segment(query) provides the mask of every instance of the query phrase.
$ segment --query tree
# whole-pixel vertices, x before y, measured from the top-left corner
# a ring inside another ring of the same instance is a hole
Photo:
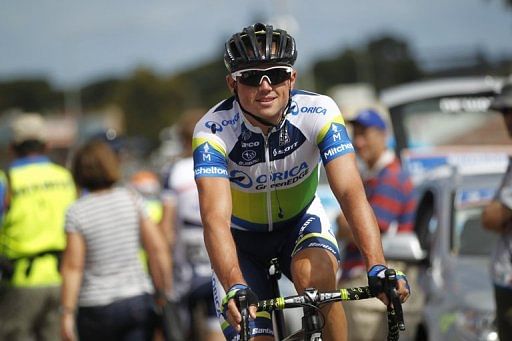
[[[138,68],[129,79],[121,83],[116,92],[114,101],[124,111],[126,118],[126,125],[128,135],[145,137],[155,143],[158,138],[158,134],[162,128],[174,122],[183,106],[185,100],[180,92],[176,90],[172,82],[167,82],[160,78],[147,68]]]
[[[415,80],[421,78],[422,72],[417,63],[406,42],[396,38],[388,36],[384,36],[369,42],[366,48],[368,59],[368,67],[370,71],[370,77],[369,81],[379,90],[390,86]]]
[[[26,111],[62,111],[64,104],[63,93],[54,89],[47,80],[35,78],[33,79],[23,79],[4,82],[0,83],[0,112],[3,111],[14,108],[20,109]]]
[[[331,87],[338,84],[363,82],[372,84],[377,89],[381,89],[388,86],[405,82],[417,79],[421,77],[422,73],[417,63],[406,42],[394,37],[388,36],[382,36],[369,41],[365,46],[357,48],[348,48],[332,59],[321,60],[316,63],[313,68],[317,86],[317,91],[323,92],[328,90]]]

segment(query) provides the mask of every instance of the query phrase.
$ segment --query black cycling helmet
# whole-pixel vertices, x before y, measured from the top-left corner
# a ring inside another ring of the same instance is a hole
[[[297,58],[297,52],[294,38],[284,30],[280,29],[274,29],[272,25],[265,25],[261,23],[257,23],[242,30],[243,31],[233,35],[225,44],[224,61],[227,68],[230,73],[246,68],[253,67],[263,63],[292,66]]]

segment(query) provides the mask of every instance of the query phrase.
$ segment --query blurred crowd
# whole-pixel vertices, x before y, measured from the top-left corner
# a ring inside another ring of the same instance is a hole
[[[223,340],[213,304],[210,264],[204,244],[193,170],[191,137],[200,112],[186,114],[178,125],[182,153],[163,169],[155,169],[145,164],[128,172],[123,165],[123,145],[121,139],[107,131],[93,136],[74,151],[68,165],[57,164],[49,156],[44,117],[36,113],[23,113],[16,116],[10,123],[10,162],[5,172],[0,172],[0,222],[0,340]]]
[[[224,340],[212,300],[211,267],[204,242],[197,190],[193,174],[192,138],[195,125],[204,112],[197,110],[185,113],[176,125],[182,152],[160,170],[145,164],[127,174],[123,166],[122,143],[108,134],[95,135],[75,150],[68,165],[59,165],[48,158],[44,117],[34,113],[19,114],[11,123],[10,150],[11,160],[8,168],[0,173],[0,340]],[[412,181],[389,145],[389,123],[377,109],[365,108],[348,121],[352,134],[352,141],[358,155],[366,194],[375,213],[382,235],[413,232],[417,199]],[[383,304],[369,302],[345,304],[351,340],[375,340],[381,338],[386,324]],[[342,212],[337,218],[337,239],[343,245],[344,255],[339,280],[340,287],[366,286],[366,269]],[[496,197],[497,213],[492,213],[489,207],[483,220],[491,230],[500,213],[510,220],[509,175],[504,181],[501,197]],[[499,313],[506,315],[510,305],[510,289],[495,285]],[[505,104],[495,109],[502,111],[510,131],[511,86],[507,86],[508,97],[499,97]],[[391,266],[406,270],[413,289],[418,285],[417,268],[409,264],[398,263]],[[424,298],[418,290],[405,308],[413,313],[420,311]],[[502,318],[499,327],[508,332],[506,319]],[[495,226],[503,227],[505,223],[500,221]]]

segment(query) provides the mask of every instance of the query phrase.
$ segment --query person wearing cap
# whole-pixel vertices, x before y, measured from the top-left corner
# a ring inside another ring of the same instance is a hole
[[[46,144],[45,121],[41,115],[32,113],[18,115],[11,123],[11,140],[10,149],[14,157],[7,170],[8,191],[7,196],[8,206],[0,232],[0,255],[9,260],[12,267],[9,278],[2,278],[6,286],[0,297],[0,340],[55,340],[59,338],[59,295],[61,280],[58,267],[61,253],[65,246],[64,221],[66,208],[76,199],[76,192],[72,177],[69,171],[51,161],[46,155]]]
[[[416,206],[416,198],[413,185],[409,174],[402,169],[399,159],[395,155],[394,151],[388,148],[387,144],[388,132],[386,123],[378,111],[370,108],[359,111],[354,119],[348,122],[353,128],[352,142],[358,157],[364,166],[362,171],[363,183],[368,200],[375,214],[379,228],[381,233],[398,233],[412,231],[414,220],[414,213]],[[386,335],[381,331],[386,329],[387,323],[384,312],[385,308],[373,302],[359,302],[355,305],[348,302],[343,304],[346,310],[350,340],[374,340],[383,339]],[[337,238],[344,243],[344,252],[341,270],[340,287],[351,287],[365,285],[366,278],[365,263],[356,245],[348,224],[342,212],[337,219],[338,225]],[[402,263],[388,263],[388,266],[406,271],[410,285],[415,281],[415,270]],[[419,295],[415,295],[403,309],[410,308],[413,301],[418,299]]]
[[[494,250],[491,265],[491,275],[494,286],[496,309],[496,319],[499,337],[500,340],[512,340],[512,158],[509,158],[509,164],[500,186],[497,190],[494,198],[484,209],[482,215],[482,221],[484,228],[499,234],[496,248]],[[494,99],[491,104],[490,109],[501,112],[510,137],[512,137],[512,81],[510,81],[503,86],[501,91]]]

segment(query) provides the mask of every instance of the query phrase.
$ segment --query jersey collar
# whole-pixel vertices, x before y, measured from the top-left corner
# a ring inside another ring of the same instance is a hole
[[[46,163],[50,162],[49,158],[47,156],[43,155],[36,155],[34,156],[29,156],[16,159],[10,164],[10,168],[20,167],[25,165],[41,163]]]

